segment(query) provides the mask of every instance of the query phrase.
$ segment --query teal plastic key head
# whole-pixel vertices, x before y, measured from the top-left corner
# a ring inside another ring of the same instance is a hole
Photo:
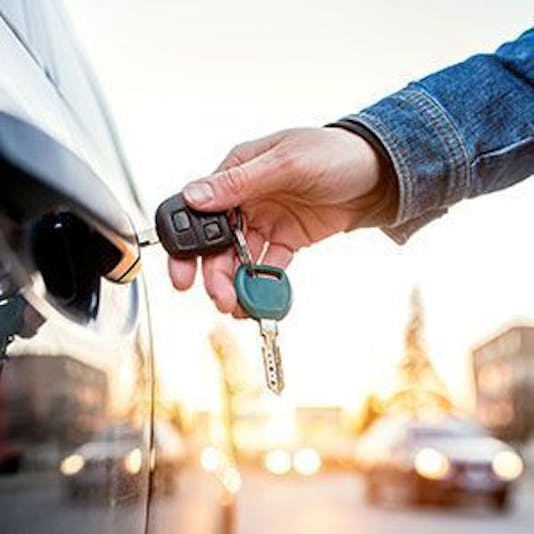
[[[292,289],[288,277],[284,270],[273,266],[265,265],[241,265],[235,275],[234,283],[239,303],[250,316],[255,319],[270,319],[278,321],[284,318],[290,310],[292,303]]]

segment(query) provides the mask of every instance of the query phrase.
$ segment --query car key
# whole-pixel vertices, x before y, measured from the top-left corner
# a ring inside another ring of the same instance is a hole
[[[263,338],[262,352],[266,379],[268,388],[278,396],[284,388],[284,380],[282,364],[279,346],[277,341],[278,333],[277,323],[285,317],[291,308],[292,300],[292,289],[285,271],[274,266],[262,265],[254,265],[251,260],[243,263],[243,259],[251,259],[245,239],[240,228],[234,229],[239,256],[242,262],[235,275],[234,284],[239,302],[248,314],[259,323],[261,334]]]
[[[188,206],[182,194],[180,193],[169,198],[160,204],[156,212],[155,221],[155,227],[142,233],[138,236],[139,247],[143,247],[160,242],[168,254],[176,258],[184,259],[209,255],[224,250],[232,245],[234,238],[226,213],[222,212],[207,213],[198,211]]]
[[[241,265],[236,272],[234,283],[239,302],[248,314],[258,322],[263,340],[262,352],[266,379],[268,388],[278,396],[284,388],[284,380],[282,364],[278,340],[278,322],[286,316],[290,309],[292,302],[292,292],[288,277],[283,270],[272,266],[259,264],[260,265]]]

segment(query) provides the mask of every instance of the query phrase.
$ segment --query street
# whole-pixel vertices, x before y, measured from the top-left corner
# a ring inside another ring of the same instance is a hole
[[[534,518],[534,485],[531,480],[522,485],[515,496],[512,508],[508,513],[499,514],[479,503],[472,503],[444,508],[433,506],[413,508],[392,505],[372,507],[365,502],[362,480],[356,475],[347,473],[328,473],[309,478],[292,476],[279,478],[257,471],[244,472],[243,485],[237,501],[236,534],[390,534],[503,534],[525,534],[533,532]],[[140,502],[118,503],[112,510],[96,502],[70,503],[64,499],[59,486],[52,483],[47,487],[41,486],[28,493],[17,490],[3,494],[2,524],[21,527],[9,532],[45,532],[64,533],[105,532],[124,531],[141,532],[144,514]],[[217,508],[213,492],[206,490],[207,475],[195,470],[183,472],[179,479],[177,490],[171,497],[161,495],[154,499],[150,516],[151,534],[218,534],[217,525],[221,517],[221,510]],[[33,511],[31,517],[26,516],[28,509]]]
[[[358,475],[343,473],[329,473],[310,478],[300,477],[287,477],[279,478],[257,471],[244,472],[242,491],[238,494],[236,534],[390,534],[503,534],[525,534],[533,532],[534,516],[534,484],[530,481],[522,485],[515,496],[511,510],[503,515],[495,512],[481,502],[473,502],[454,507],[427,506],[418,508],[384,506],[372,507],[365,502],[363,482]],[[204,514],[195,514],[194,509],[202,510],[201,503],[190,500],[197,478],[189,476],[181,479],[181,489],[174,497],[160,500],[156,503],[153,515],[153,525],[159,527],[154,531],[160,534],[185,534],[210,531],[204,528],[213,520]],[[180,496],[187,497],[188,503],[183,501]]]
[[[311,478],[287,478],[279,479],[261,474],[245,475],[243,488],[239,497],[238,534],[384,534],[394,532],[398,534],[493,534],[532,533],[534,521],[534,488],[522,486],[515,497],[513,506],[509,513],[500,515],[478,503],[457,507],[441,508],[437,507],[411,508],[371,507],[365,502],[362,481],[354,475],[333,473]]]

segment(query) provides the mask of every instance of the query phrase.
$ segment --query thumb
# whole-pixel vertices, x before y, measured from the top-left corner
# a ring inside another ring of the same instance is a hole
[[[184,188],[183,193],[187,201],[192,207],[202,211],[224,211],[234,208],[239,205],[273,191],[278,185],[279,181],[276,170],[276,158],[271,154],[263,154],[258,157],[239,165],[219,171],[210,176],[190,183]]]

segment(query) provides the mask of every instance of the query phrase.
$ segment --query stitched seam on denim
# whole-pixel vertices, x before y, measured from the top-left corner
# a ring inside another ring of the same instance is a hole
[[[425,226],[447,213],[447,208],[440,208],[438,209],[433,209],[415,218],[405,222],[396,227],[386,226],[381,227],[382,231],[396,242],[401,245],[408,241],[411,236]]]
[[[400,229],[388,227],[381,227],[380,229],[389,237],[394,240],[397,244],[402,245],[407,241],[410,236],[409,233]]]
[[[534,141],[534,136],[529,136],[520,140],[500,148],[481,154],[476,157],[471,164],[472,168],[484,160],[506,155],[509,152],[523,146],[528,144]]]
[[[463,165],[464,177],[464,190],[462,195],[457,200],[468,197],[471,187],[471,170],[469,153],[464,139],[446,109],[428,92],[424,86],[418,86],[418,90],[429,100],[441,114],[442,119],[445,121],[456,138],[459,147],[461,151],[460,161],[459,164]]]
[[[432,96],[422,89],[412,87],[404,90],[407,99],[427,117],[440,139],[449,151],[449,160],[452,164],[452,184],[448,185],[444,205],[449,205],[467,197],[469,192],[470,172],[469,159],[465,145],[462,138],[445,110]]]
[[[399,207],[396,219],[392,224],[392,227],[403,222],[411,218],[411,208],[414,198],[414,178],[410,168],[405,159],[398,140],[395,134],[382,122],[380,118],[367,112],[361,112],[356,115],[356,119],[359,120],[372,131],[381,139],[392,160],[399,179]]]
[[[379,134],[381,133],[384,138],[389,138],[391,142],[391,149],[395,151],[391,156],[395,164],[395,156],[399,157],[399,163],[403,163],[406,170],[401,176],[407,180],[400,180],[400,183],[408,186],[404,192],[407,193],[403,196],[401,191],[399,191],[399,212],[395,222],[389,226],[394,227],[399,226],[419,217],[424,213],[431,211],[440,210],[447,206],[447,198],[443,199],[443,203],[429,208],[420,205],[416,196],[417,182],[417,177],[414,173],[410,165],[404,157],[404,152],[396,132],[393,128],[389,128],[378,116],[372,115],[365,111],[358,114],[358,117],[363,116],[373,123]],[[425,113],[421,106],[428,104],[424,100],[421,105],[416,105],[412,99],[407,98],[408,94],[414,90],[408,89],[404,89],[391,96],[404,106],[403,107],[406,113],[413,114],[414,109],[421,118],[425,119],[429,117],[429,113]],[[435,123],[431,122],[435,130],[438,130]],[[442,137],[438,131],[438,137]],[[444,141],[445,146],[449,144]]]

